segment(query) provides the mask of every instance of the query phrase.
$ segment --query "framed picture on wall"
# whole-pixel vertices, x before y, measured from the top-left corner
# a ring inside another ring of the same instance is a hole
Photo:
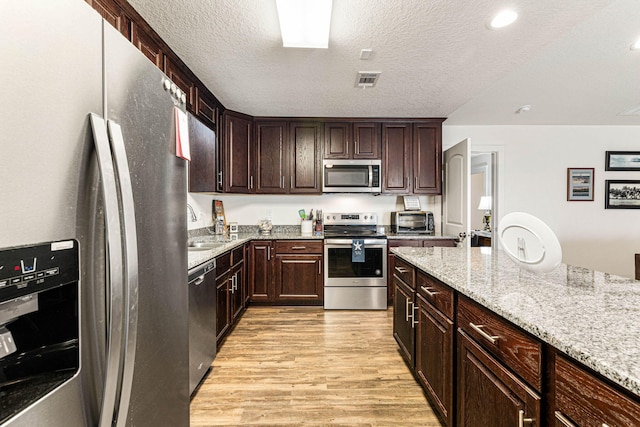
[[[594,168],[567,168],[567,201],[594,201]]]
[[[640,209],[640,180],[606,180],[605,199],[605,209]]]
[[[606,159],[605,170],[610,171],[640,171],[640,151],[606,151]]]

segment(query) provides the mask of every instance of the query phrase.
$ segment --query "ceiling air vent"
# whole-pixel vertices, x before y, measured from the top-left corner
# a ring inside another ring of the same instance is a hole
[[[381,72],[377,71],[362,71],[357,73],[356,86],[362,88],[374,87],[376,84]]]

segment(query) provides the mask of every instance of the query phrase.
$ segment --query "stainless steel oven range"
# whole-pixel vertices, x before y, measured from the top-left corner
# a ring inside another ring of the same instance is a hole
[[[377,213],[325,213],[323,217],[325,238],[324,243],[324,309],[368,309],[383,310],[387,308],[387,243],[386,236],[377,232]]]

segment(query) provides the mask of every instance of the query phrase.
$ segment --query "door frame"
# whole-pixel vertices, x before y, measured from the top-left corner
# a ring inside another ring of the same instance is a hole
[[[491,246],[493,250],[500,249],[498,233],[498,226],[502,215],[504,204],[504,166],[505,150],[503,145],[477,145],[471,144],[471,154],[492,154],[491,190],[492,198],[492,233]]]

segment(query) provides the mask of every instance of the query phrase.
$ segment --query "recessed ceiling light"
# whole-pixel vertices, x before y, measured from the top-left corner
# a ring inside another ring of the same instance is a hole
[[[282,37],[284,47],[311,48],[328,48],[328,43],[330,28],[330,24],[332,5],[332,0],[276,0],[277,9]]]
[[[530,111],[531,107],[531,105],[524,105],[520,107],[514,112],[517,114],[525,113]]]
[[[640,39],[639,39],[630,46],[631,51],[632,50],[640,50]]]
[[[495,29],[501,28],[509,25],[517,19],[518,15],[515,11],[509,10],[504,10],[496,15],[490,22],[489,25],[490,28]]]

